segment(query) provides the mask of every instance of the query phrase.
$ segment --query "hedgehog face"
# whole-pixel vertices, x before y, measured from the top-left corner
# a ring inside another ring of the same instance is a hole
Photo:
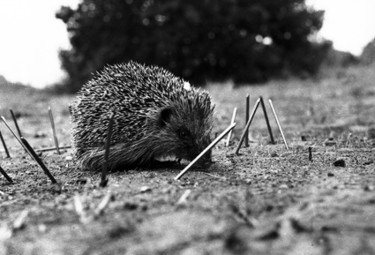
[[[181,109],[181,105],[176,106],[166,107],[159,111],[157,119],[157,124],[159,127],[159,141],[160,145],[163,149],[161,151],[163,155],[172,155],[177,158],[191,160],[193,159],[211,143],[210,135],[212,127],[211,120],[212,122],[212,111],[206,112],[209,114],[206,114],[197,107],[197,109],[192,108],[187,111],[186,108]],[[208,152],[201,162],[204,163],[211,161],[211,152]]]
[[[178,141],[177,145],[175,149],[175,153],[178,157],[190,160],[192,160],[197,156],[210,144],[211,140],[209,135],[202,137],[200,133],[194,133],[194,130],[191,130],[191,126],[187,125],[185,126],[181,126],[174,130],[175,136]],[[211,152],[207,153],[205,159],[207,160],[211,159]]]

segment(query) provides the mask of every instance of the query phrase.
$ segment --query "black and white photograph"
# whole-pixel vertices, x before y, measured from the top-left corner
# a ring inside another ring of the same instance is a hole
[[[176,255],[253,255],[375,255],[375,0],[32,0],[0,0],[0,255]]]

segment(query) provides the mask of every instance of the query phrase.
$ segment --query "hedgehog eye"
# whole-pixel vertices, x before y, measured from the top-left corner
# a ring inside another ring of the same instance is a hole
[[[189,136],[190,135],[188,130],[184,129],[180,129],[179,131],[178,129],[178,136],[182,139],[187,139]]]

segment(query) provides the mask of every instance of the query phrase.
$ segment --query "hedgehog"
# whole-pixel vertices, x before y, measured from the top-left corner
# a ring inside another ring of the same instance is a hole
[[[211,135],[214,105],[208,92],[192,86],[187,82],[161,67],[146,65],[131,61],[126,63],[105,66],[103,70],[96,73],[93,78],[83,85],[78,93],[75,101],[70,105],[72,126],[72,135],[76,161],[82,169],[99,170],[105,165],[105,148],[108,126],[112,113],[114,115],[111,140],[107,165],[109,170],[130,169],[136,167],[151,167],[161,162],[161,159],[192,160],[211,142]],[[209,166],[211,159],[211,151],[199,162]]]

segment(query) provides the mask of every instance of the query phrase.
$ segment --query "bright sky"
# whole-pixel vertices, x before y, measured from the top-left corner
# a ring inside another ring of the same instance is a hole
[[[73,6],[77,4],[78,0],[0,0],[0,75],[2,75],[8,80],[14,82],[20,82],[37,87],[43,87],[47,85],[52,84],[62,79],[64,74],[60,67],[60,62],[58,56],[58,50],[61,48],[69,48],[70,46],[65,25],[62,21],[55,18],[55,13],[62,5]]]
[[[80,0],[0,0],[0,75],[13,82],[20,82],[37,87],[43,87],[61,80],[64,74],[60,67],[60,62],[58,58],[58,50],[62,48],[70,48],[65,26],[62,21],[55,19],[55,12],[63,5],[75,6]],[[359,55],[366,44],[375,38],[375,0],[307,0],[307,3],[311,4],[317,9],[326,10],[324,26],[321,31],[320,36],[333,41],[336,49],[350,52]]]
[[[325,38],[333,41],[334,46],[337,50],[348,51],[356,55],[360,55],[364,47],[375,38],[375,0],[307,0],[306,3],[313,5],[316,9],[325,10],[325,18],[323,26],[320,32],[320,35]]]

